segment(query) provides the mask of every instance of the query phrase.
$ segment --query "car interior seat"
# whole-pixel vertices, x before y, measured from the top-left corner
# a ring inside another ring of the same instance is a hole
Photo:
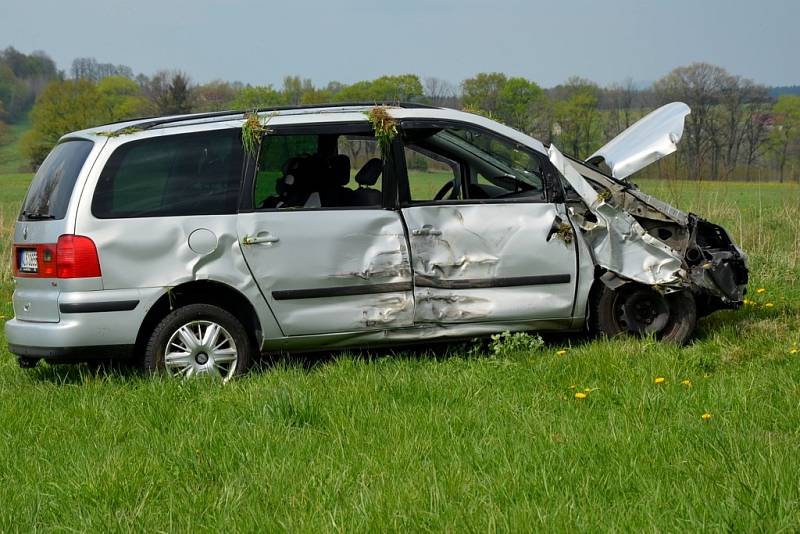
[[[320,190],[322,206],[330,207],[347,206],[352,205],[353,189],[346,187],[350,180],[350,159],[347,155],[339,154],[330,158],[328,163],[327,176],[321,190]]]
[[[372,158],[359,170],[355,177],[355,181],[360,185],[353,193],[353,205],[358,206],[365,206],[380,205],[382,201],[382,195],[380,190],[373,188],[381,175],[383,170],[383,162],[378,158]]]

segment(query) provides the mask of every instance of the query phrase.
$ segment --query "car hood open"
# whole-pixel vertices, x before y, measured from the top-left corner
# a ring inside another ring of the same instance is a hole
[[[685,117],[692,111],[684,102],[672,102],[653,111],[629,127],[589,157],[586,162],[595,165],[604,162],[609,168],[613,177],[621,180],[656,161],[674,152],[683,132]]]

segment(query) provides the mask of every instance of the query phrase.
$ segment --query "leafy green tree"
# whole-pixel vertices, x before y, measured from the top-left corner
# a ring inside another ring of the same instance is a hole
[[[104,97],[94,84],[85,80],[52,82],[40,95],[31,113],[32,129],[22,138],[22,151],[33,166],[39,165],[61,136],[68,132],[83,129],[102,123],[106,117],[106,108]]]
[[[13,121],[22,117],[31,105],[33,94],[24,81],[17,78],[10,66],[0,62],[0,99],[4,104],[8,120]]]
[[[464,105],[466,109],[481,113],[510,126],[529,133],[541,134],[549,131],[547,117],[548,100],[543,90],[534,82],[521,77],[507,78],[503,73],[479,73],[473,78],[465,80],[462,85]]]
[[[423,95],[423,88],[418,76],[410,74],[393,76],[383,76],[371,81],[360,81],[342,88],[333,96],[333,100],[337,102],[398,102],[415,101]]]
[[[579,78],[572,78],[561,88],[566,97],[556,102],[554,106],[554,117],[557,124],[559,142],[576,157],[582,158],[587,157],[600,144],[601,126],[600,115],[598,109],[598,87],[587,80]]]
[[[266,86],[248,86],[241,89],[236,95],[231,104],[232,109],[249,110],[266,107],[285,105],[284,95],[274,89],[270,84]]]
[[[769,134],[768,140],[770,151],[774,157],[779,170],[779,181],[784,182],[785,168],[792,151],[798,149],[800,144],[800,95],[781,95],[773,109],[775,123]]]
[[[116,76],[110,76],[102,79],[96,87],[102,98],[103,107],[101,116],[102,122],[113,122],[142,116],[146,112],[147,106],[146,98],[142,94],[140,87],[136,82],[126,77]]]
[[[312,93],[316,90],[311,80],[307,78],[303,79],[299,76],[285,76],[283,83],[283,89],[282,91],[285,102],[289,105],[298,105],[302,103],[306,93]]]
[[[471,109],[480,111],[493,117],[498,115],[500,108],[500,95],[503,88],[506,84],[508,80],[505,74],[496,72],[494,73],[479,73],[475,77],[466,79],[462,82],[463,102],[465,109]]]
[[[527,132],[531,132],[546,99],[544,92],[537,84],[524,78],[515,77],[509,79],[500,89],[499,94],[497,115],[499,120],[510,126]]]

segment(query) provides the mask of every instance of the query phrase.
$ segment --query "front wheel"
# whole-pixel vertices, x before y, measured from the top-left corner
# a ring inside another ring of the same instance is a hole
[[[592,329],[597,333],[611,337],[624,334],[641,335],[653,335],[662,340],[681,345],[686,343],[695,330],[697,318],[696,304],[691,292],[684,290],[664,295],[651,287],[632,283],[628,283],[614,291],[602,284],[593,300],[593,306],[590,317]]]
[[[153,331],[146,348],[143,362],[145,371],[151,373],[163,371],[172,376],[188,378],[200,375],[208,375],[219,378],[226,382],[236,375],[240,375],[249,367],[252,350],[252,344],[241,322],[230,313],[219,307],[208,304],[192,304],[177,309],[168,314]]]

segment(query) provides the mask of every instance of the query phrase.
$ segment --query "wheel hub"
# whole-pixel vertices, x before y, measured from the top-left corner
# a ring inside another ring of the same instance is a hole
[[[644,334],[658,333],[666,327],[669,320],[670,312],[669,306],[664,296],[651,288],[642,288],[622,296],[618,301],[615,312],[621,327],[633,333]]]
[[[176,329],[168,340],[164,353],[164,365],[169,374],[186,378],[201,374],[205,374],[220,377],[224,381],[229,380],[235,373],[238,361],[238,351],[232,336],[224,327],[212,321],[204,320],[196,320],[187,323]]]

